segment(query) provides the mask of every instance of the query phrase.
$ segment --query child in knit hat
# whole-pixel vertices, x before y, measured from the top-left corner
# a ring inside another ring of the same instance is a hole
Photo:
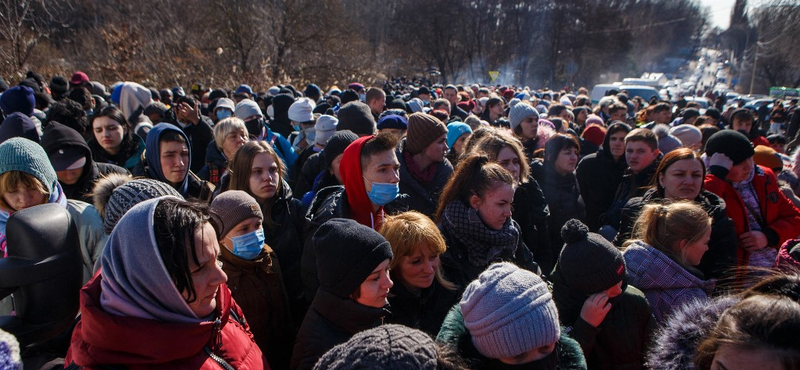
[[[579,343],[585,355],[589,368],[598,369],[614,368],[643,369],[645,351],[655,327],[655,322],[652,311],[643,293],[637,289],[627,285],[625,264],[621,252],[601,235],[589,232],[588,227],[576,219],[571,219],[562,228],[561,235],[565,244],[551,276],[553,287],[553,298],[558,309],[561,323],[566,327],[565,332]]]
[[[409,209],[431,216],[435,211],[438,204],[439,197],[448,179],[453,172],[453,167],[445,157],[448,148],[446,140],[447,129],[444,123],[432,115],[421,113],[413,113],[408,118],[408,128],[405,141],[398,156],[400,163],[400,192],[410,196]]]
[[[507,262],[492,265],[467,287],[460,303],[450,311],[437,338],[439,342],[456,348],[463,357],[470,360],[480,368],[502,369],[523,365],[522,369],[586,369],[586,364],[578,344],[574,340],[563,334],[558,319],[559,315],[546,283],[537,275]]]

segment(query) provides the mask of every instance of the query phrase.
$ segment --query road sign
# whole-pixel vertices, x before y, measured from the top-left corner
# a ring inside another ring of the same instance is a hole
[[[492,82],[494,82],[497,78],[499,75],[499,71],[490,71],[488,72]]]

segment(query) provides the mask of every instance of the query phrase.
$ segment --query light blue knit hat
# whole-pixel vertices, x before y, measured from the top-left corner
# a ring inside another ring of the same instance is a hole
[[[19,171],[32,175],[42,183],[49,194],[53,193],[57,179],[56,173],[52,166],[46,153],[42,146],[30,140],[19,137],[8,139],[0,145],[0,174],[12,171]]]
[[[535,348],[555,343],[560,339],[560,329],[557,308],[545,283],[538,275],[506,262],[492,265],[467,287],[460,302],[460,306],[466,327],[470,333],[473,343],[478,351],[484,356],[496,359],[514,357]]]
[[[473,132],[470,126],[464,123],[458,122],[454,122],[447,125],[448,132],[446,138],[447,144],[449,148],[452,148],[455,142],[465,133],[471,133]]]
[[[525,119],[531,116],[535,116],[537,122],[539,118],[539,114],[536,108],[525,102],[520,102],[512,107],[509,112],[508,117],[512,130],[516,129]]]

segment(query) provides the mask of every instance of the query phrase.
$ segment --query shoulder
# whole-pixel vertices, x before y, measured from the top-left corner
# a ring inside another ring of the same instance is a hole
[[[108,163],[102,163],[94,162],[100,174],[105,175],[111,174],[113,173],[126,175],[130,175],[130,172],[126,169],[117,165]]]

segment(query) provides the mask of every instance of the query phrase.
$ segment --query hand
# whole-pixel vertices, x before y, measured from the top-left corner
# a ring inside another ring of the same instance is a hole
[[[717,152],[712,155],[709,161],[709,167],[715,165],[723,167],[729,170],[732,168],[733,164],[732,160],[725,154],[720,152]]]
[[[608,297],[604,292],[592,295],[584,302],[580,314],[581,318],[595,328],[601,324],[611,308],[611,304],[608,301]]]
[[[766,247],[768,243],[766,235],[760,231],[752,231],[746,232],[738,235],[742,245],[746,250],[751,252],[760,250]]]
[[[185,102],[182,102],[178,107],[178,117],[183,121],[187,121],[193,124],[197,124],[199,120],[199,111],[191,106]]]

